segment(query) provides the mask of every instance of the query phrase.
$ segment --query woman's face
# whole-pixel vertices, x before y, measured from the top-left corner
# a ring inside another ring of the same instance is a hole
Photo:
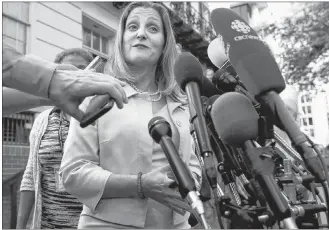
[[[156,65],[162,53],[164,46],[165,41],[164,34],[164,29],[161,17],[159,13],[152,8],[138,7],[132,10],[127,19],[123,36],[123,48],[124,58],[127,63],[131,65],[141,66],[150,65]]]

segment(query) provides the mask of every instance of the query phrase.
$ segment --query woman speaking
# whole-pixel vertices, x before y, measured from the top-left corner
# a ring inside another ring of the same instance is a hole
[[[62,181],[66,190],[81,201],[84,205],[78,228],[189,228],[188,219],[189,214],[182,215],[174,211],[176,203],[183,203],[180,195],[174,186],[174,181],[169,164],[160,145],[154,142],[148,132],[148,123],[154,116],[162,116],[170,123],[172,131],[172,139],[182,159],[189,167],[197,185],[201,178],[201,168],[193,148],[193,141],[189,131],[190,123],[186,97],[182,93],[175,80],[173,72],[173,67],[177,53],[174,36],[168,13],[162,5],[150,2],[136,2],[128,5],[122,15],[113,48],[113,52],[107,64],[106,73],[128,84],[124,86],[118,84],[113,85],[116,94],[122,96],[125,105],[114,108],[100,118],[94,124],[82,129],[77,120],[72,119],[62,161],[61,168]],[[87,99],[83,104],[85,109],[89,103]]]

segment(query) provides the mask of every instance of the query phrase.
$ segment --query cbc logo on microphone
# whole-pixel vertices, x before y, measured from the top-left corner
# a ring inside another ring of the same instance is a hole
[[[239,20],[235,20],[231,23],[231,27],[232,29],[237,31],[238,32],[246,34],[250,32],[251,30],[251,28],[243,22]]]

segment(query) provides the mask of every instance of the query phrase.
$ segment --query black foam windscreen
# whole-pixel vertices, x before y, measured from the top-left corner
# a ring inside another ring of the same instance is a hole
[[[226,70],[224,69],[220,69],[216,71],[212,79],[212,83],[219,89],[220,89],[225,92],[235,91],[235,87],[239,84],[234,76]]]
[[[258,120],[259,116],[253,106],[250,100],[245,96],[239,93],[235,92],[229,92],[220,96],[213,104],[211,112],[211,117],[217,133],[222,140],[228,144],[236,147],[240,147],[248,140],[255,140],[258,136]]]
[[[230,9],[224,8],[219,8],[212,11],[211,16],[211,20],[218,37],[223,43],[225,47],[225,50],[230,62],[238,73],[239,77],[248,90],[252,95],[257,96],[268,91],[275,91],[279,94],[285,87],[285,83],[279,68],[268,46],[262,41],[254,30],[240,16]]]
[[[190,82],[194,82],[198,83],[199,86],[201,86],[204,76],[203,78],[203,72],[201,64],[197,58],[193,55],[192,54],[187,52],[182,52],[178,57],[175,62],[174,67],[174,72],[176,80],[178,84],[184,92],[185,90],[186,84]]]
[[[218,95],[223,93],[217,88],[216,87],[207,77],[203,77],[201,80],[202,82],[200,86],[200,92],[201,96],[204,96],[209,98],[213,96],[214,95]]]

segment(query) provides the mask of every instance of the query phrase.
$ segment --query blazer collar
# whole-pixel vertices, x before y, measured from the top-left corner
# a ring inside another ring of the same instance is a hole
[[[124,88],[127,98],[128,98],[137,94],[139,94],[128,84],[127,84],[122,88]]]
[[[169,96],[167,96],[167,102],[170,114],[172,115],[175,109],[180,108],[184,111],[186,110],[186,106],[183,106],[183,104],[184,103],[175,101]]]

